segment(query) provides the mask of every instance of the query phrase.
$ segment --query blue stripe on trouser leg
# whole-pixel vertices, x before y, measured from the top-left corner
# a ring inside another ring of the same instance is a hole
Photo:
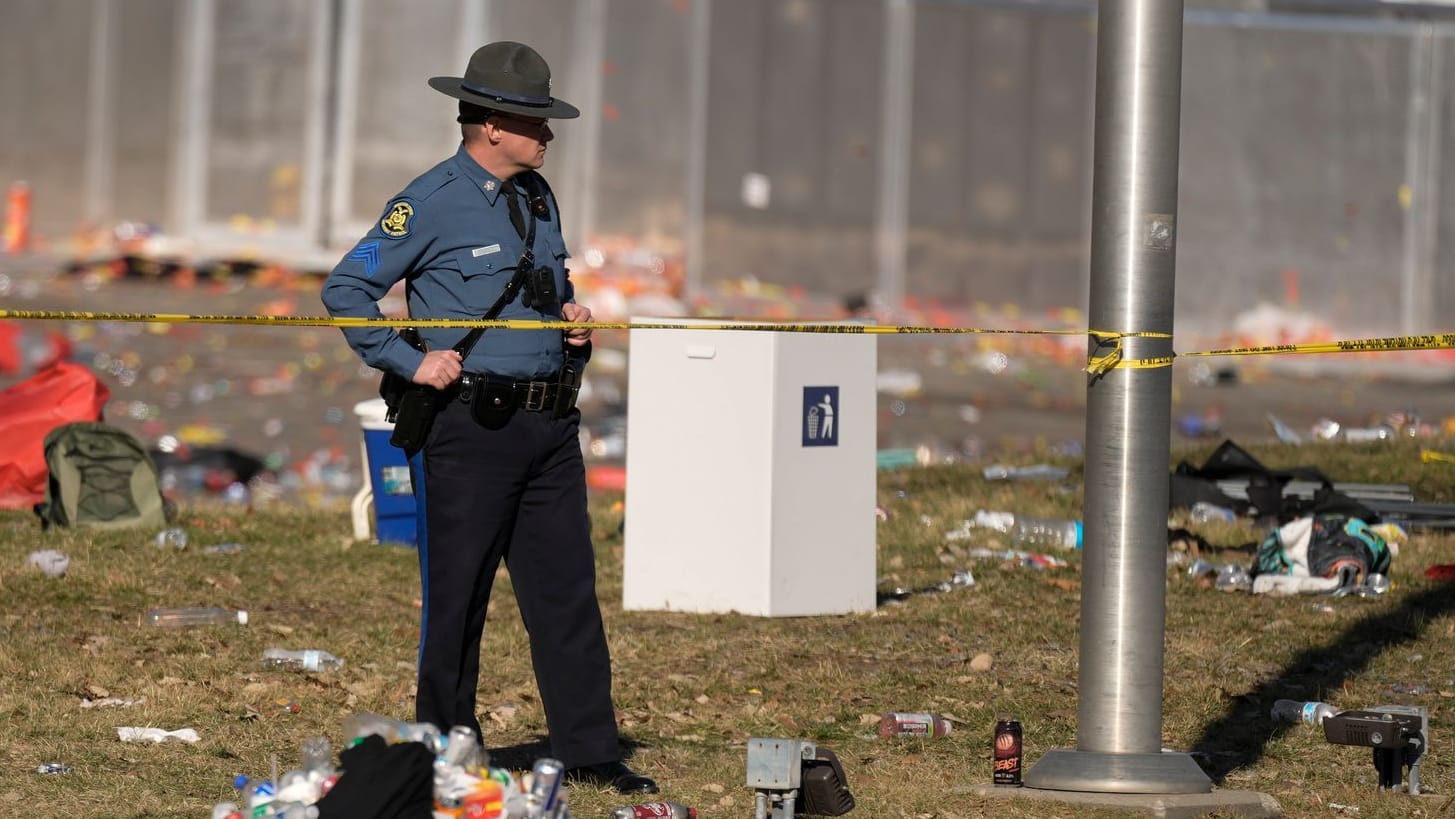
[[[417,654],[417,669],[422,661],[423,647],[425,643],[429,608],[428,560],[429,531],[428,524],[426,487],[423,479],[424,471],[424,455],[422,450],[411,454],[409,460],[411,486],[416,506],[416,538],[421,580],[421,598],[422,604],[420,632]]]

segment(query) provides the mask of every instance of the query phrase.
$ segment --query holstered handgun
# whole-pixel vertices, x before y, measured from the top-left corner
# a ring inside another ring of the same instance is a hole
[[[409,452],[417,451],[423,447],[433,422],[442,405],[442,395],[432,387],[411,384],[409,389],[405,390],[401,396],[390,441],[392,445]]]
[[[390,440],[392,445],[408,451],[414,451],[422,447],[440,407],[440,396],[438,391],[428,386],[416,384],[394,372],[385,370],[381,379],[379,393],[387,406],[386,420],[395,425]],[[406,328],[400,332],[400,336],[415,349],[424,352],[424,345],[416,328]]]

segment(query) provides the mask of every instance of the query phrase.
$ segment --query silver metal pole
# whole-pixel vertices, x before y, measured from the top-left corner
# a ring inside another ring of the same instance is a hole
[[[116,57],[117,19],[114,0],[94,0],[90,55],[91,60],[87,91],[89,102],[87,106],[88,132],[85,159],[85,195],[84,212],[86,220],[95,225],[113,216],[114,202],[115,172]]]
[[[475,50],[491,41],[491,26],[493,21],[489,19],[493,10],[493,0],[461,0],[460,11],[460,26],[456,45],[457,51],[456,65],[464,66]],[[453,142],[458,143],[457,135]]]
[[[333,117],[328,110],[330,76],[333,72],[332,45],[334,3],[318,3],[314,5],[310,49],[310,60],[307,89],[308,107],[305,116],[299,210],[301,235],[299,244],[306,248],[319,242],[324,221],[324,189],[327,159],[325,143],[327,131],[327,121]]]
[[[689,88],[687,135],[688,142],[686,208],[687,217],[684,240],[684,273],[683,296],[689,303],[702,292],[704,278],[706,173],[707,156],[712,0],[693,0],[688,34]]]
[[[605,0],[581,0],[577,10],[573,35],[574,87],[583,114],[578,123],[571,124],[575,170],[571,184],[574,195],[567,196],[568,208],[574,211],[564,224],[571,235],[570,245],[578,253],[584,252],[586,241],[596,233],[596,204],[599,193],[599,165],[601,133],[603,90],[603,66],[605,58],[606,19]]]
[[[1411,84],[1405,154],[1406,197],[1404,215],[1401,282],[1401,332],[1408,334],[1432,331],[1435,313],[1434,270],[1436,255],[1440,115],[1442,87],[1440,41],[1432,24],[1419,25],[1411,36],[1410,71]]]
[[[1188,754],[1161,752],[1165,622],[1166,522],[1169,494],[1171,367],[1120,367],[1090,382],[1088,389],[1085,513],[1077,749],[1050,751],[1026,776],[1028,786],[1059,790],[1131,793],[1199,793],[1211,791],[1211,782]],[[1093,330],[1172,334],[1182,51],[1183,0],[1099,0],[1090,321]],[[1121,340],[1126,361],[1171,356],[1171,338],[1125,338]]]
[[[355,176],[354,166],[358,139],[358,115],[361,44],[362,0],[343,0],[339,5],[335,86],[332,115],[334,120],[331,157],[332,163],[329,191],[329,210],[328,235],[323,238],[326,247],[347,241],[354,228],[352,205]]]
[[[494,0],[460,0],[459,28],[457,33],[455,65],[464,67],[476,49],[493,41],[495,21],[494,16]],[[448,156],[457,149],[461,138],[458,129],[452,125],[441,132],[447,137],[441,142],[441,154]],[[453,115],[447,120],[453,123]]]
[[[896,312],[902,309],[905,292],[907,232],[913,93],[914,0],[885,0],[885,20],[884,43],[886,67],[882,85],[880,154],[879,159],[879,190],[875,249],[878,266],[878,292],[885,306]]]
[[[205,219],[205,205],[208,182],[207,150],[210,134],[210,79],[212,75],[210,60],[214,36],[215,0],[196,0],[182,5],[182,21],[179,28],[182,39],[181,60],[177,88],[177,151],[173,158],[171,229],[184,238],[195,239]]]

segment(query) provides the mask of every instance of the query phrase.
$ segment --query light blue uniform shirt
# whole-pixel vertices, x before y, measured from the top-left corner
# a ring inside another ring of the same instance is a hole
[[[513,277],[525,243],[512,225],[502,181],[481,167],[461,146],[456,154],[418,177],[388,203],[381,218],[332,271],[322,287],[322,301],[332,317],[383,317],[376,303],[401,279],[405,279],[409,313],[412,318],[481,319]],[[488,372],[524,380],[557,372],[563,364],[562,331],[487,328],[463,364],[466,372]],[[565,269],[566,252],[555,198],[538,175],[533,181],[547,212],[534,213],[522,178],[533,172],[516,175],[517,198],[528,230],[531,217],[535,219],[534,264],[553,269],[560,302],[573,301],[573,290]],[[411,378],[425,355],[402,340],[393,327],[344,328],[347,343],[371,366]],[[422,328],[420,332],[429,350],[450,349],[469,329]],[[551,315],[525,307],[519,295],[499,313],[498,319],[559,320],[559,304]]]

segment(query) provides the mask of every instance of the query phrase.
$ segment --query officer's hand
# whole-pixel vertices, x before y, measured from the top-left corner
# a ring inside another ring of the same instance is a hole
[[[567,322],[584,323],[592,321],[592,315],[589,309],[581,305],[573,303],[564,303],[562,307],[562,319]],[[566,342],[573,346],[583,346],[588,342],[592,333],[592,328],[573,328],[566,331],[565,338]]]
[[[459,353],[452,349],[427,352],[423,360],[413,375],[411,380],[416,384],[434,387],[443,390],[460,377],[462,370],[462,361]]]

